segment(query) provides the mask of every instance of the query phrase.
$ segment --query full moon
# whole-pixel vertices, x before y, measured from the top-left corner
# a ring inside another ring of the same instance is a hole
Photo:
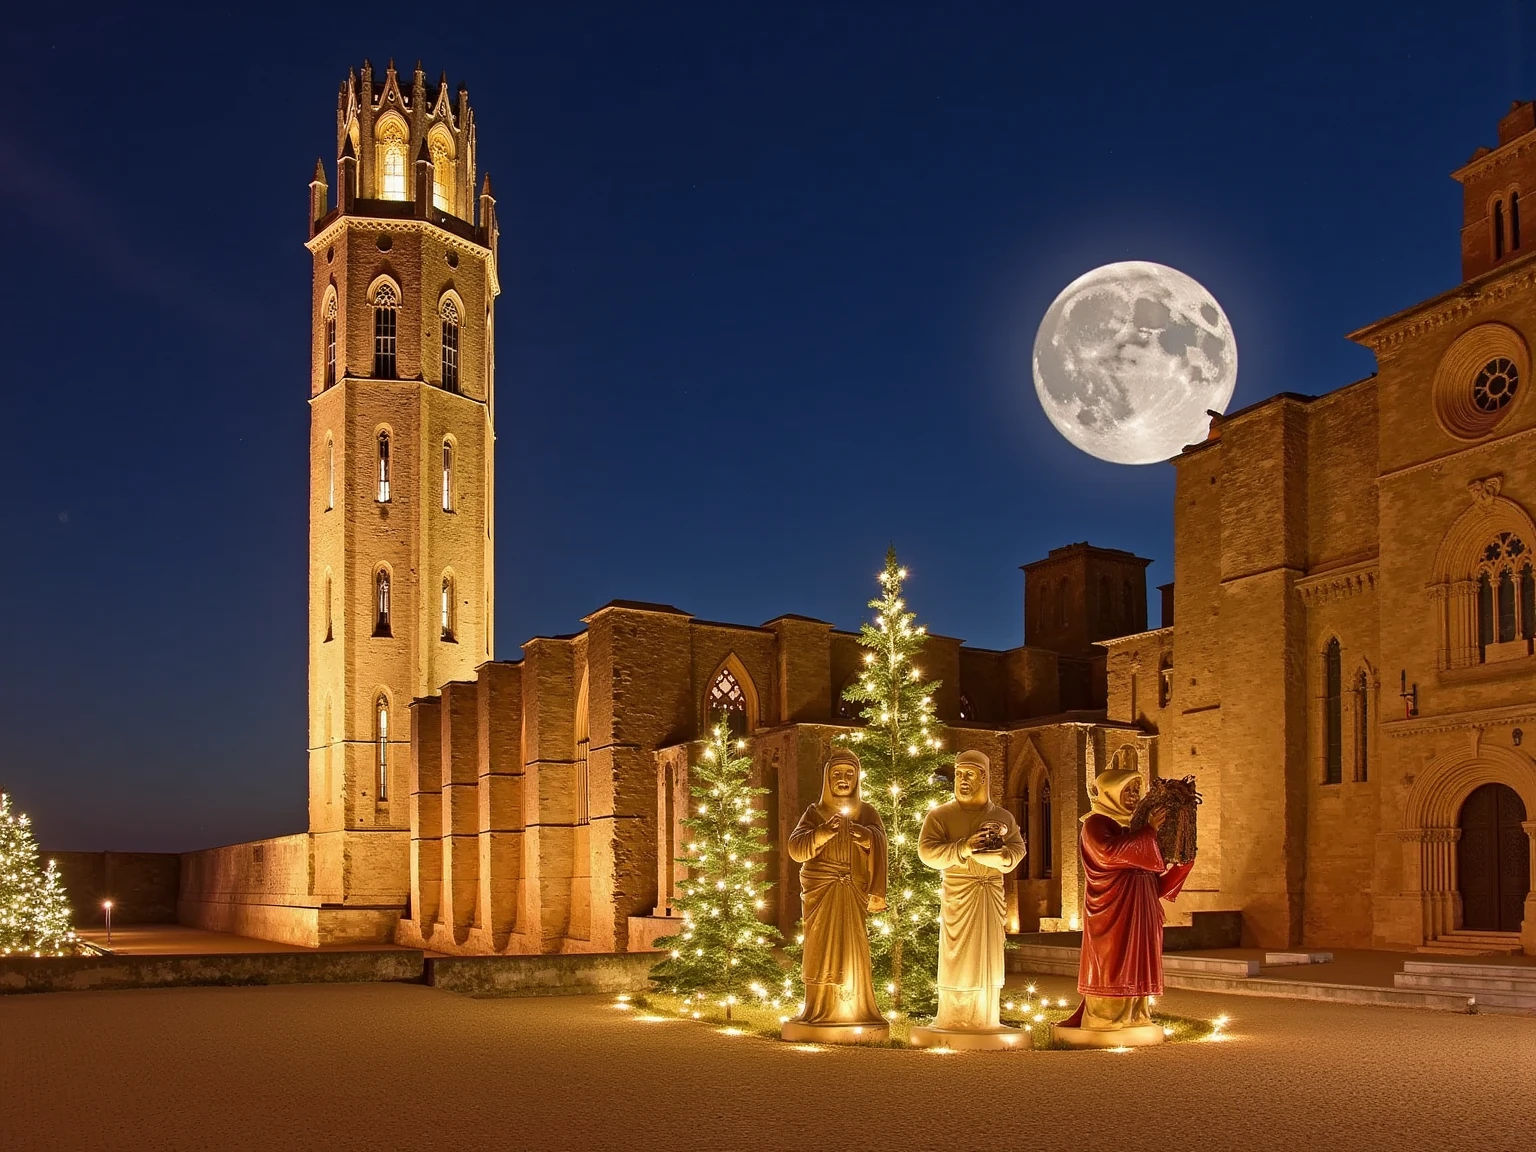
[[[1099,267],[1075,280],[1058,295],[1040,323],[1033,349],[1033,376],[1040,403],[1055,427],[1078,448],[1102,460],[1129,465],[1165,461],[1208,434],[1208,409],[1223,413],[1233,394],[1237,370],[1237,349],[1229,320],[1213,296],[1196,280],[1173,268],[1151,262],[1120,262]]]

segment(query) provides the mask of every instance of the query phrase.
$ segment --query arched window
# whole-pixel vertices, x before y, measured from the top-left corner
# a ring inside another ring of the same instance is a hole
[[[1041,803],[1040,843],[1041,861],[1041,877],[1047,879],[1052,878],[1054,874],[1053,847],[1053,815],[1050,780],[1046,779],[1042,783],[1040,791]]]
[[[379,286],[375,294],[373,309],[375,348],[373,377],[383,379],[394,379],[396,375],[397,327],[399,301],[394,288],[387,283]]]
[[[442,445],[442,507],[445,512],[454,512],[454,448],[451,440],[445,439]]]
[[[331,571],[327,569],[325,574],[324,589],[325,633],[324,641],[329,642],[333,640],[333,614],[332,603],[333,583]]]
[[[739,682],[729,668],[721,669],[708,694],[706,711],[708,720],[712,725],[723,713],[732,736],[742,736],[747,733],[748,719],[747,697]]]
[[[390,614],[390,574],[386,568],[381,567],[377,570],[375,578],[376,600],[376,620],[373,635],[377,637],[392,637]]]
[[[1493,207],[1493,237],[1494,259],[1500,259],[1504,254],[1504,234],[1505,220],[1504,205],[1502,200],[1495,200]]]
[[[377,796],[380,801],[388,800],[388,775],[389,761],[388,750],[389,728],[389,706],[387,698],[382,693],[377,697],[375,709],[375,733]]]
[[[444,301],[441,313],[441,371],[442,387],[451,391],[459,391],[459,336],[460,324],[458,311],[453,301],[449,299]]]
[[[406,129],[398,119],[390,115],[380,122],[377,133],[381,199],[409,200],[406,151],[407,139]]]
[[[854,673],[846,678],[841,687],[837,691],[833,701],[833,714],[840,719],[854,720],[858,719],[863,708],[863,702],[848,699],[846,695],[847,691],[859,682],[859,673]]]
[[[1369,698],[1370,682],[1366,671],[1362,670],[1357,674],[1354,690],[1356,731],[1354,780],[1363,783],[1368,777],[1369,737]]]
[[[1489,647],[1520,641],[1522,648],[1528,649],[1536,628],[1536,580],[1533,576],[1533,560],[1531,552],[1522,539],[1510,531],[1500,533],[1484,547],[1477,575],[1477,592],[1478,634],[1481,659],[1487,661]]]
[[[429,140],[429,145],[433,168],[433,204],[439,210],[446,212],[453,212],[453,160],[446,141],[442,136],[434,133]]]
[[[959,719],[963,721],[970,721],[975,719],[975,712],[970,700],[965,694],[961,694],[959,701]]]
[[[1340,644],[1336,637],[1327,643],[1324,655],[1324,674],[1325,686],[1323,703],[1324,707],[1325,784],[1337,784],[1342,782],[1342,681]]]
[[[455,596],[454,579],[452,574],[445,574],[442,580],[441,589],[440,621],[441,639],[450,642],[455,642]]]
[[[1173,686],[1173,670],[1170,656],[1161,657],[1159,668],[1158,697],[1159,708],[1167,708],[1171,701]]]
[[[327,492],[325,509],[328,511],[334,508],[335,500],[335,472],[334,441],[332,435],[328,433],[326,440],[326,452]]]
[[[325,387],[329,388],[336,383],[336,341],[337,307],[336,297],[332,295],[327,302],[325,320],[326,366],[325,373]]]
[[[1511,191],[1509,203],[1510,225],[1510,246],[1512,250],[1517,250],[1521,247],[1521,243],[1519,195],[1518,191]]]
[[[389,502],[391,497],[391,452],[390,435],[388,431],[381,431],[377,438],[377,502]]]

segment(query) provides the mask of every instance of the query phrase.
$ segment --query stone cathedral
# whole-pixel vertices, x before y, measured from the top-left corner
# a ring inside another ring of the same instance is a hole
[[[1022,645],[1000,652],[933,635],[922,658],[952,750],[979,748],[993,759],[993,785],[1028,837],[1028,859],[1006,882],[1013,930],[1074,929],[1080,904],[1076,833],[1093,776],[1111,765],[1154,775],[1195,775],[1202,795],[1200,859],[1175,912],[1240,910],[1246,944],[1536,952],[1536,900],[1529,892],[1536,824],[1536,579],[1536,420],[1527,332],[1536,332],[1536,216],[1522,229],[1522,196],[1536,189],[1536,107],[1518,103],[1463,168],[1462,283],[1351,335],[1377,355],[1378,373],[1319,397],[1285,393],[1213,421],[1208,438],[1175,458],[1174,582],[1162,589],[1162,627],[1147,631],[1146,559],[1078,542],[1024,566]],[[494,301],[498,290],[496,209],[487,178],[477,192],[475,123],[465,90],[364,66],[339,91],[334,192],[322,163],[310,187],[311,296],[309,832],[184,856],[181,918],[188,923],[303,944],[382,939],[465,955],[639,950],[670,929],[689,765],[713,713],[729,712],[768,790],[770,917],[789,933],[798,917],[796,868],[781,845],[818,786],[833,735],[858,722],[841,698],[860,660],[855,635],[792,613],[756,626],[704,621],[672,606],[615,600],[586,616],[580,633],[528,640],[518,661],[494,660]]]

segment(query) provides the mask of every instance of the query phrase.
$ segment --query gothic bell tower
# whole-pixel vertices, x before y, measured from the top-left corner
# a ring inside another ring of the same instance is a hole
[[[493,304],[497,292],[497,225],[489,178],[476,196],[476,129],[465,88],[451,94],[445,77],[429,85],[419,64],[407,81],[390,65],[380,78],[366,61],[339,89],[334,197],[321,161],[310,187],[309,251],[313,258],[309,541],[309,812],[312,898],[318,907],[321,939],[389,938],[409,892],[408,704],[463,678],[493,656]]]

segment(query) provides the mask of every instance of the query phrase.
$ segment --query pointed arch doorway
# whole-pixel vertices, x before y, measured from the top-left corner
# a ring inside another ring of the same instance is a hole
[[[1526,807],[1514,789],[1499,783],[1485,783],[1471,791],[1458,813],[1457,870],[1465,931],[1518,932],[1521,928],[1526,897],[1530,888],[1530,841],[1522,825],[1526,818]]]

